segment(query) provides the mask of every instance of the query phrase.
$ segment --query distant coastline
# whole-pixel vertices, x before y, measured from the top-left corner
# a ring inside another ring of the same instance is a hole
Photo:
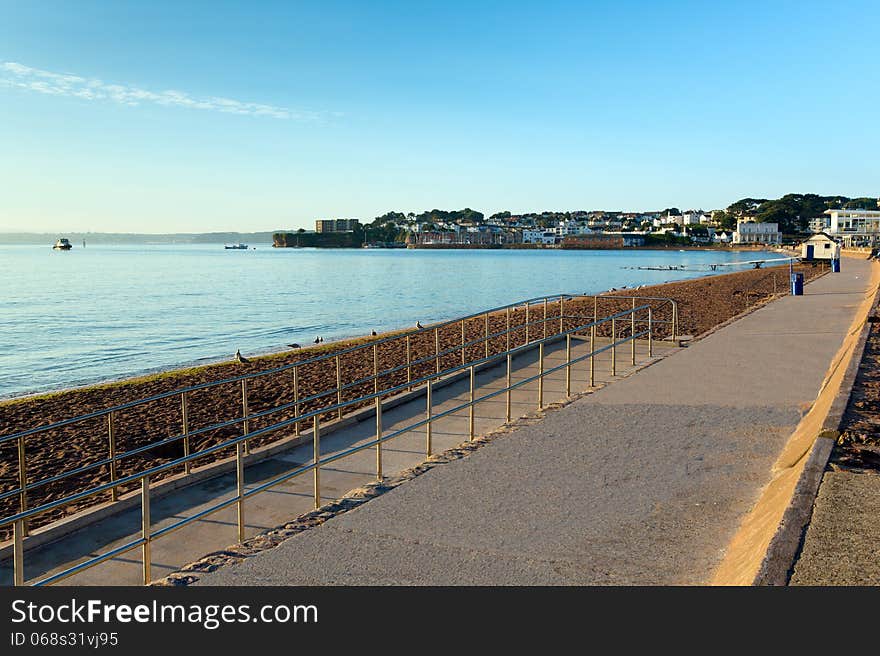
[[[114,233],[62,231],[55,233],[11,232],[0,232],[0,245],[51,245],[60,237],[68,238],[75,247],[79,247],[85,241],[87,245],[124,245],[177,244],[207,244],[242,243],[271,244],[274,231],[248,232],[173,233],[154,234],[146,233]]]

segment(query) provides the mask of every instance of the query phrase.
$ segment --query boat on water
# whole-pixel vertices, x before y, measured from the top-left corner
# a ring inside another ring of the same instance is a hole
[[[226,244],[224,249],[233,250],[248,250],[248,245],[244,243],[238,243],[236,244]]]
[[[53,250],[70,250],[72,247],[72,245],[67,238],[59,238],[53,246]]]

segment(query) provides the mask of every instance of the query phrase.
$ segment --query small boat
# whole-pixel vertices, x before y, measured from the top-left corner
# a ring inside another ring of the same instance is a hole
[[[70,250],[72,247],[72,245],[67,238],[59,238],[53,246],[53,250]]]
[[[248,249],[248,245],[243,243],[239,243],[237,244],[229,244],[225,245],[225,249],[240,250],[246,250]]]

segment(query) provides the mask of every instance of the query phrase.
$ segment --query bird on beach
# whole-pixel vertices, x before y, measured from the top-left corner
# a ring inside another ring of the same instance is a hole
[[[321,341],[321,340],[320,336],[317,336],[314,341],[315,344],[319,344]]]
[[[371,330],[371,336],[377,336],[377,332],[375,330]]]
[[[287,344],[288,347],[294,349],[298,349],[302,347],[297,343]]]
[[[423,327],[421,323],[417,321],[416,327],[418,328],[416,329],[422,329]]]
[[[247,363],[251,362],[248,359],[241,355],[240,350],[237,350],[235,354],[235,359],[240,363]]]

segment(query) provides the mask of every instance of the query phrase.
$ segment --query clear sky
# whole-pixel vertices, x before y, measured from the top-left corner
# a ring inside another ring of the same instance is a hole
[[[0,0],[0,230],[155,232],[311,228],[316,217],[372,218],[387,211],[473,208],[484,212],[593,209],[719,208],[743,197],[777,197],[789,192],[880,196],[880,36],[880,2],[870,1],[579,1],[305,2]]]

